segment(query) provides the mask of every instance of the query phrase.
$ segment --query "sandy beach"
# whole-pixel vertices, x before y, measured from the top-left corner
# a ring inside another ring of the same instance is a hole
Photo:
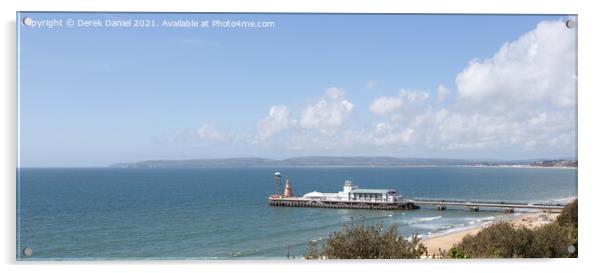
[[[465,230],[435,236],[424,240],[423,242],[427,247],[429,256],[438,256],[442,250],[448,251],[454,244],[460,243],[463,237],[470,234],[473,235],[477,234],[483,228],[496,222],[487,222],[480,226]],[[553,221],[560,213],[544,212],[529,212],[527,213],[521,213],[508,220],[499,220],[502,221],[509,221],[516,226],[520,227],[535,228]]]

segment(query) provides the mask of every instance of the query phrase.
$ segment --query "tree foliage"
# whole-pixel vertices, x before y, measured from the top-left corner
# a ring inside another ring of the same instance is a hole
[[[453,246],[449,251],[449,256],[452,258],[464,259],[469,258],[462,250],[460,250],[455,246]]]
[[[567,204],[561,213],[556,220],[559,225],[568,228],[570,233],[570,237],[575,240],[577,239],[578,235],[577,231],[578,229],[578,200],[576,200],[568,204]]]
[[[426,248],[415,235],[408,240],[398,233],[396,225],[392,225],[385,229],[382,223],[369,225],[361,222],[343,226],[342,230],[331,233],[321,251],[317,251],[317,246],[310,243],[305,258],[310,259],[322,258],[329,259],[402,259],[419,258],[426,253]]]
[[[467,235],[458,245],[453,248],[456,253],[449,252],[448,256],[452,258],[474,257],[477,258],[548,258],[577,257],[577,200],[567,205],[555,221],[532,230],[524,227],[515,227],[511,224],[507,222],[496,223],[483,229],[475,235]],[[570,253],[569,246],[573,246],[575,251]]]

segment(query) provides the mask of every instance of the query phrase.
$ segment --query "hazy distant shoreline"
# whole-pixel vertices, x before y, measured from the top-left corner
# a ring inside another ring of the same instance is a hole
[[[296,157],[279,160],[263,158],[234,158],[212,159],[168,160],[152,160],[113,164],[108,167],[121,168],[195,168],[218,167],[273,167],[277,168],[286,167],[335,167],[339,168],[346,167],[487,167],[532,168],[577,168],[577,160],[565,159],[543,159],[521,160],[478,160],[456,159],[424,158],[369,157],[362,156],[352,157],[310,156],[308,157]]]
[[[543,169],[576,169],[579,167],[565,166],[540,166],[520,165],[498,165],[488,166],[468,165],[464,165],[460,166],[455,166],[457,167],[478,168],[510,168],[519,169],[523,168],[528,169],[526,168]]]
[[[60,166],[56,167],[52,166],[33,166],[17,167],[17,170],[22,169],[193,169],[197,168],[201,169],[214,168],[493,168],[516,169],[556,169],[575,170],[579,167],[562,167],[530,166],[488,166],[466,165],[381,165],[377,166],[357,165],[302,165],[294,166],[296,165],[260,166],[241,166],[235,165],[229,166],[225,165],[215,166],[175,166],[153,167],[139,166],[141,167],[131,166],[120,166],[110,165],[108,166]]]

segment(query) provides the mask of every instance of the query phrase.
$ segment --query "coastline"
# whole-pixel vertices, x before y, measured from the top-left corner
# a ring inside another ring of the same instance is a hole
[[[542,166],[520,165],[457,165],[456,167],[477,168],[504,168],[525,169],[558,169],[577,170],[578,168],[579,167],[559,166]]]
[[[436,235],[425,239],[421,242],[427,247],[428,253],[428,258],[441,256],[440,255],[442,251],[447,251],[454,245],[459,244],[466,235],[475,235],[484,228],[494,223],[508,221],[518,227],[526,227],[532,229],[544,225],[553,221],[560,214],[556,212],[525,212],[523,213],[518,213],[514,215],[509,219],[498,220],[482,223],[481,225],[467,229]]]

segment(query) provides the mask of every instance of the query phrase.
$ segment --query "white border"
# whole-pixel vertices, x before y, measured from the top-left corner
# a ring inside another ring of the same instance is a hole
[[[600,58],[598,51],[602,47],[600,26],[601,20],[600,9],[596,9],[596,1],[585,1],[491,0],[487,1],[455,0],[415,0],[392,3],[386,0],[361,1],[355,0],[322,0],[287,1],[277,0],[249,1],[240,0],[202,1],[197,2],[180,0],[160,1],[153,0],[141,1],[109,0],[66,1],[31,0],[0,0],[0,13],[2,17],[1,56],[2,63],[1,72],[2,95],[0,99],[2,156],[0,160],[0,171],[2,175],[2,233],[0,247],[0,258],[2,262],[2,272],[32,271],[53,272],[87,272],[126,271],[154,272],[175,271],[181,272],[218,271],[258,272],[275,271],[283,272],[290,271],[300,272],[327,271],[349,271],[353,272],[383,270],[398,272],[406,271],[423,272],[445,272],[461,270],[465,272],[506,272],[511,271],[526,272],[577,272],[595,270],[600,254],[600,236],[595,235],[600,223],[600,204],[597,203],[602,181],[599,170],[602,163],[600,144],[601,113]],[[526,14],[535,13],[578,14],[579,92],[578,120],[579,124],[579,164],[580,242],[578,259],[543,260],[530,259],[525,260],[431,261],[366,261],[274,262],[250,261],[205,262],[199,261],[96,262],[15,262],[15,202],[16,132],[15,16],[17,10],[24,11],[129,11],[244,12],[345,12],[366,13],[370,12],[429,13],[507,13]]]

